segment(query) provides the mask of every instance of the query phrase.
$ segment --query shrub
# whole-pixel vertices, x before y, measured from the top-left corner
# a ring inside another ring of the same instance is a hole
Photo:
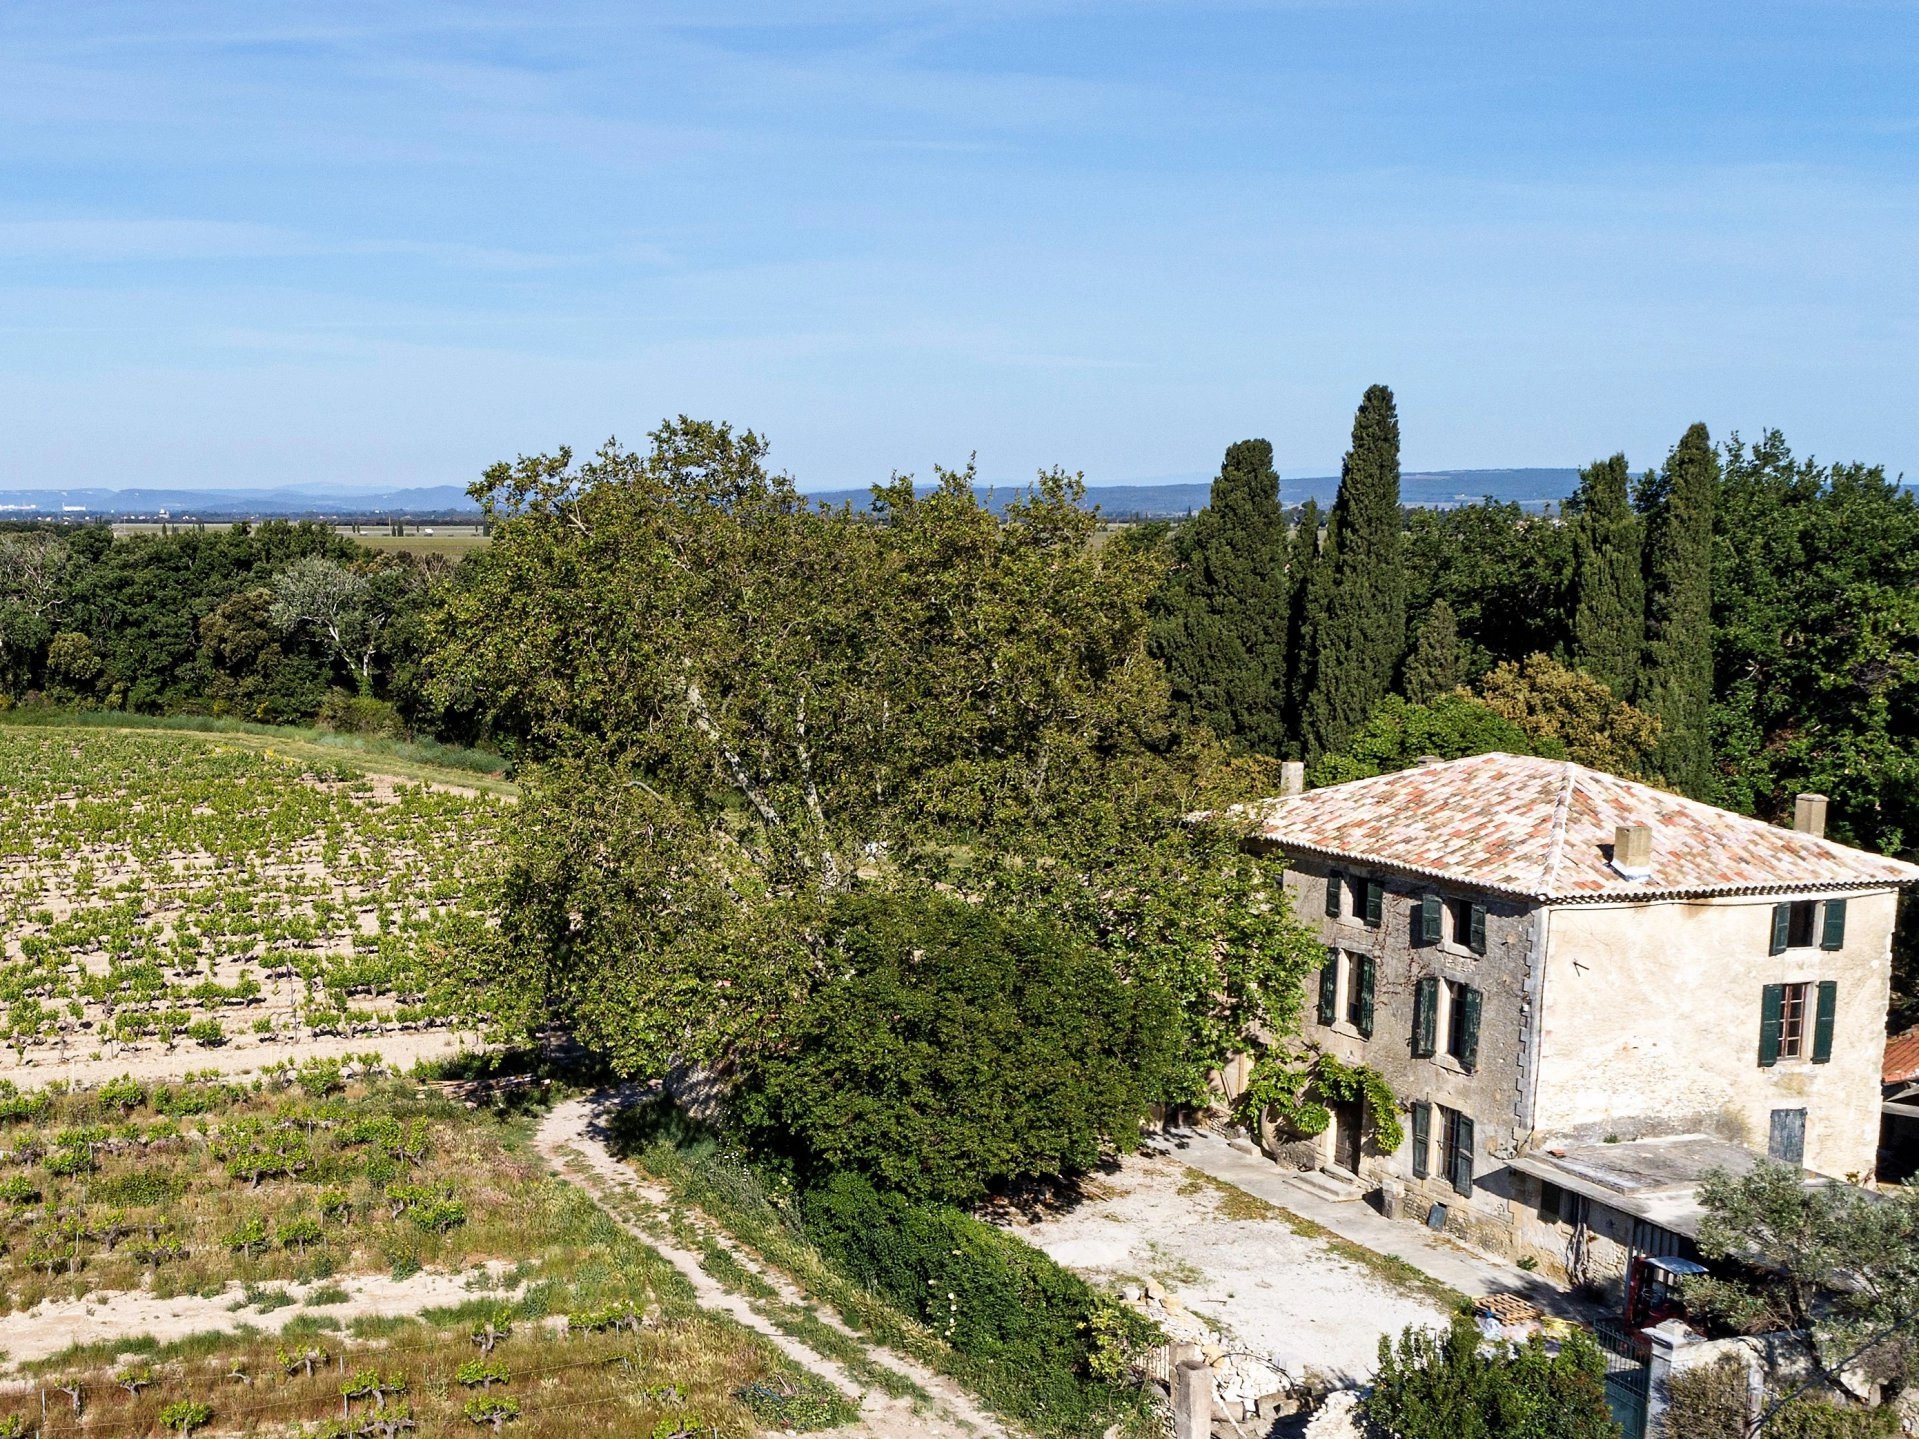
[[[208,1018],[190,1023],[185,1030],[189,1037],[204,1047],[216,1047],[224,1043],[226,1038],[222,1022],[215,1018]]]
[[[1522,1433],[1530,1439],[1619,1439],[1604,1393],[1604,1358],[1591,1340],[1574,1332],[1555,1356],[1538,1336],[1509,1350],[1484,1346],[1472,1321],[1459,1315],[1447,1333],[1408,1326],[1397,1343],[1382,1335],[1379,1365],[1372,1391],[1361,1401],[1360,1412],[1370,1430],[1391,1439],[1499,1439]]]
[[[933,893],[885,892],[847,897],[836,906],[827,929],[831,975],[744,1074],[736,1112],[749,1147],[791,1163],[803,1185],[851,1168],[915,1199],[966,1203],[1005,1181],[1073,1175],[1094,1166],[1106,1146],[1132,1148],[1149,1104],[1163,1096],[1174,1044],[1171,1002],[1160,988],[1122,984],[1108,961],[1059,929]]]
[[[517,1419],[521,1413],[518,1401],[506,1396],[481,1396],[467,1401],[462,1411],[467,1419],[473,1423],[487,1425],[497,1434],[506,1423]]]
[[[205,1402],[180,1400],[169,1403],[160,1410],[158,1419],[162,1427],[185,1434],[211,1423],[213,1409]]]
[[[264,1252],[269,1243],[265,1220],[256,1216],[243,1221],[223,1237],[227,1248],[244,1256],[252,1257]]]
[[[1087,1284],[1023,1240],[948,1207],[916,1204],[900,1195],[878,1191],[860,1175],[842,1174],[801,1196],[801,1221],[808,1236],[839,1269],[921,1321],[963,1355],[985,1362],[992,1373],[1019,1375],[1023,1388],[1000,1395],[1002,1401],[1019,1404],[1029,1422],[1043,1416],[1058,1423],[1100,1402],[1088,1388],[1100,1351],[1095,1330],[1128,1321]],[[1152,1336],[1151,1326],[1134,1318],[1129,1335],[1135,1342]]]
[[[732,1396],[750,1412],[763,1428],[776,1431],[810,1431],[835,1428],[856,1422],[859,1417],[858,1405],[816,1376],[806,1375],[796,1380],[782,1376],[773,1380],[758,1380],[737,1389]]]
[[[1685,1439],[1746,1439],[1749,1423],[1750,1396],[1747,1372],[1737,1361],[1726,1357],[1712,1364],[1674,1372],[1669,1381],[1669,1430]]]
[[[325,1235],[321,1224],[312,1217],[304,1216],[285,1221],[278,1226],[277,1237],[282,1247],[302,1252],[308,1247],[323,1242]]]
[[[122,1114],[127,1114],[146,1102],[148,1095],[146,1087],[128,1075],[104,1083],[98,1091],[97,1098],[102,1105],[120,1110]]]

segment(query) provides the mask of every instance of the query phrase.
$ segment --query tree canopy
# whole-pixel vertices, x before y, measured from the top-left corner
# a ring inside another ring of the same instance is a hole
[[[1153,984],[1125,984],[1103,957],[1055,924],[924,890],[864,893],[836,900],[821,930],[821,953],[828,973],[774,1042],[753,1052],[733,1105],[735,1120],[754,1149],[787,1157],[805,1185],[846,1168],[915,1199],[964,1204],[1010,1182],[1068,1178],[1092,1168],[1106,1149],[1133,1150],[1149,1105],[1161,1096],[1176,1034],[1170,996]]]
[[[1209,726],[1219,736],[1265,754],[1279,754],[1286,737],[1284,706],[1289,593],[1286,572],[1289,538],[1269,441],[1245,440],[1228,447],[1207,507],[1179,532],[1175,548],[1177,562],[1157,606],[1152,648],[1166,669],[1176,710],[1186,719]]]
[[[1309,755],[1340,749],[1389,691],[1404,654],[1407,606],[1403,560],[1403,525],[1399,507],[1399,425],[1392,391],[1377,384],[1366,391],[1356,416],[1327,537],[1329,571],[1323,611],[1315,623],[1301,733]]]
[[[496,466],[475,490],[495,522],[493,546],[464,571],[437,623],[431,684],[440,703],[475,707],[525,738],[523,821],[515,836],[504,926],[514,984],[533,987],[627,1068],[651,1072],[672,1055],[715,1059],[767,1041],[828,972],[820,936],[834,896],[856,887],[931,880],[1065,923],[1136,982],[1155,982],[1198,1007],[1181,1020],[1214,1053],[1221,1037],[1297,1004],[1299,949],[1271,864],[1242,857],[1180,816],[1271,785],[1258,761],[1232,761],[1207,731],[1180,725],[1147,644],[1149,603],[1165,564],[1153,547],[1096,543],[1077,477],[1048,473],[1001,518],[976,501],[969,473],[944,472],[931,494],[902,479],[876,489],[870,512],[819,509],[768,468],[760,438],[684,418],[661,427],[644,453],[610,444],[578,467],[567,452]],[[1242,964],[1238,985],[1200,992],[1225,967]],[[1227,953],[1253,927],[1280,937]]]

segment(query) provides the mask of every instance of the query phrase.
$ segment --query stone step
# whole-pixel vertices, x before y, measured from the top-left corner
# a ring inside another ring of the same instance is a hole
[[[1288,1176],[1292,1181],[1316,1195],[1333,1202],[1355,1202],[1363,1199],[1367,1189],[1348,1175],[1323,1170],[1305,1171]]]

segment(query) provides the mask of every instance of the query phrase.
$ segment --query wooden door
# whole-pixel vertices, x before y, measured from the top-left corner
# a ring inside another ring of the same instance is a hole
[[[1334,1165],[1356,1175],[1360,1169],[1361,1131],[1363,1119],[1363,1104],[1359,1101],[1337,1103],[1332,1106],[1334,1121]]]

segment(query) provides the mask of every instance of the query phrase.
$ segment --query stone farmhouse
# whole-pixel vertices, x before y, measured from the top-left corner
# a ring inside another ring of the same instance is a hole
[[[1359,1105],[1338,1105],[1329,1131],[1300,1145],[1263,1135],[1268,1151],[1407,1216],[1505,1253],[1534,1256],[1550,1273],[1602,1284],[1623,1274],[1634,1252],[1685,1253],[1697,1225],[1696,1184],[1711,1169],[1746,1170],[1763,1154],[1836,1179],[1870,1180],[1876,1162],[1892,936],[1899,887],[1919,880],[1918,867],[1823,839],[1824,798],[1802,796],[1795,829],[1777,827],[1568,762],[1491,753],[1307,791],[1290,765],[1282,796],[1246,807],[1256,844],[1285,854],[1293,909],[1321,932],[1327,956],[1308,993],[1304,1035],[1340,1060],[1377,1069],[1407,1108],[1404,1143],[1381,1154]]]

